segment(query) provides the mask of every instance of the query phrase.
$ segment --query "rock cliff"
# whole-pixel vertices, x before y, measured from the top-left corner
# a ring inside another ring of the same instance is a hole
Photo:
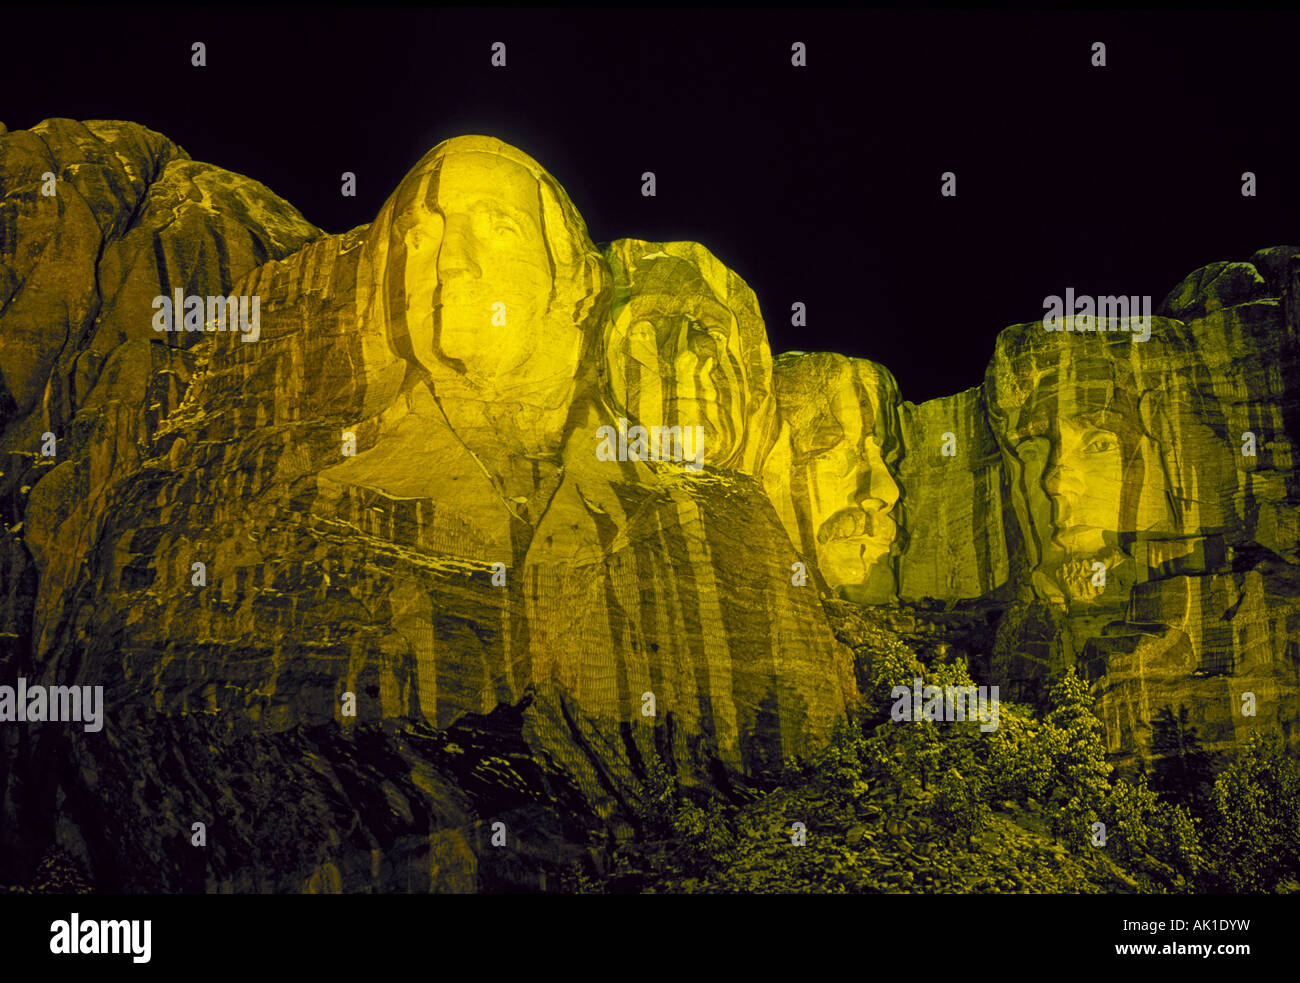
[[[851,653],[834,635],[842,602],[958,612],[945,622],[980,626],[953,638],[979,678],[1032,701],[1054,669],[1077,664],[1089,675],[1116,759],[1150,755],[1151,720],[1184,704],[1206,747],[1226,752],[1260,726],[1290,729],[1300,713],[1299,517],[1294,453],[1300,248],[1278,247],[1194,272],[1161,302],[1141,342],[1131,322],[1007,327],[979,387],[915,406],[883,365],[832,353],[772,354],[755,293],[702,244],[623,239],[598,247],[563,188],[531,157],[493,138],[446,140],[415,164],[369,225],[327,236],[259,183],[195,161],[167,139],[132,123],[54,121],[0,136],[0,500],[0,683],[103,687],[105,727],[0,725],[0,867],[13,883],[31,875],[33,842],[61,847],[84,863],[98,889],[330,891],[543,889],[596,843],[632,832],[650,771],[661,762],[686,786],[737,796],[824,741],[859,699]],[[207,828],[208,848],[191,847],[193,823]]]

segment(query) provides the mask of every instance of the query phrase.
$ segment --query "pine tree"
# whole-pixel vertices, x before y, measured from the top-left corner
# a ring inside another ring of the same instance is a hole
[[[1088,841],[1092,824],[1097,821],[1109,792],[1108,776],[1112,768],[1106,763],[1102,724],[1092,711],[1092,699],[1086,686],[1071,667],[1050,691],[1049,700],[1053,708],[1046,716],[1044,724],[1055,749],[1051,796],[1054,809],[1049,825],[1054,836],[1073,848],[1082,848]]]

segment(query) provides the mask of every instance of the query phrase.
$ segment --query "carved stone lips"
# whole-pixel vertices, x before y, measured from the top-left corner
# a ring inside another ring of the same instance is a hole
[[[1099,531],[1099,527],[1081,524],[1069,526],[1055,533],[1053,537],[1067,547],[1072,542],[1093,535]]]

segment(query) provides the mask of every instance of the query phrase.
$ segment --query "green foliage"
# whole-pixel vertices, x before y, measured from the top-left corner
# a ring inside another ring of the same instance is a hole
[[[1131,860],[1137,859],[1150,851],[1152,835],[1151,825],[1158,803],[1155,793],[1148,787],[1145,776],[1140,776],[1135,785],[1121,779],[1113,785],[1105,810],[1107,829],[1106,847],[1120,859]]]
[[[1051,801],[1052,809],[1049,814],[1048,828],[1053,837],[1075,852],[1083,851],[1091,842],[1093,824],[1099,821],[1098,813],[1091,803],[1091,796],[1066,795],[1058,791],[1053,796]]]
[[[1186,809],[1175,803],[1161,800],[1148,785],[1145,775],[1140,775],[1134,784],[1122,780],[1114,783],[1105,811],[1107,817],[1107,848],[1118,859],[1139,870],[1147,866],[1147,858],[1153,858],[1174,874],[1190,882],[1205,869],[1205,857],[1196,823]]]
[[[658,757],[652,757],[647,766],[647,778],[643,785],[640,818],[647,833],[652,837],[661,837],[673,833],[675,815],[680,799],[680,792],[677,780]]]
[[[964,721],[945,722],[940,729],[944,747],[936,774],[941,774],[951,766],[964,774],[972,769],[976,761],[986,758],[990,739],[997,731],[984,732],[980,730],[980,721],[971,718]],[[948,687],[964,688],[975,686],[963,661],[934,666],[926,682],[940,687],[947,691]],[[1001,725],[1001,719],[999,715],[999,730]]]
[[[964,662],[956,661],[951,663],[939,663],[933,666],[926,675],[926,682],[933,685],[944,686],[966,686],[975,685]]]
[[[706,870],[727,864],[731,859],[736,839],[729,825],[727,816],[721,802],[711,798],[703,809],[688,800],[681,803],[672,816],[673,833],[678,838],[686,867],[696,870]]]
[[[1033,717],[1029,708],[1002,702],[998,730],[989,735],[987,757],[990,796],[994,801],[1009,800],[1024,803],[1030,799],[1041,800],[1045,799],[1054,779],[1056,759],[1063,754],[1064,746],[1061,735]]]
[[[904,774],[916,776],[923,791],[929,789],[931,780],[937,773],[947,747],[939,735],[939,730],[933,722],[923,720],[891,725],[887,732],[893,739],[893,744],[900,759]]]
[[[1102,724],[1092,711],[1092,701],[1086,686],[1071,667],[1052,688],[1049,698],[1053,708],[1044,719],[1045,729],[1049,732],[1048,743],[1053,762],[1049,799],[1054,810],[1048,825],[1054,836],[1073,849],[1081,849],[1090,841],[1091,829],[1109,794],[1108,776],[1112,768],[1106,763]]]
[[[950,768],[936,787],[928,812],[939,828],[950,834],[964,837],[968,843],[983,830],[990,816],[986,784],[982,773],[972,772],[965,776],[954,768]]]
[[[1300,877],[1300,766],[1287,754],[1276,734],[1253,736],[1240,751],[1236,760],[1218,776],[1213,788],[1209,838],[1210,853],[1215,863],[1214,882],[1222,889],[1240,893],[1273,891],[1283,882]]]
[[[880,788],[888,790],[897,802],[901,797],[909,777],[905,751],[895,739],[897,732],[893,724],[883,724],[860,746],[860,759],[865,769],[874,777]]]
[[[766,892],[1086,890],[1190,890],[1273,891],[1300,877],[1300,769],[1275,739],[1253,739],[1214,785],[1202,820],[1188,808],[1187,781],[1174,782],[1167,795],[1144,775],[1110,783],[1102,730],[1086,685],[1070,670],[1050,690],[1051,709],[1041,720],[1023,705],[1000,704],[998,730],[982,733],[977,722],[892,721],[891,687],[923,683],[942,687],[974,685],[961,662],[924,669],[902,642],[890,642],[871,664],[872,688],[857,721],[836,727],[827,744],[805,759],[788,759],[781,784],[739,807],[687,794],[659,761],[651,761],[640,799],[636,842],[619,846],[603,879],[581,881],[585,889]],[[1170,712],[1160,718],[1168,769],[1196,784],[1206,771],[1194,730]],[[791,822],[807,825],[807,844],[791,843]],[[1105,848],[1092,846],[1093,823],[1106,823]],[[1047,831],[1071,852],[1047,842]]]
[[[1176,804],[1160,801],[1152,823],[1153,832],[1152,843],[1152,852],[1186,879],[1193,882],[1203,874],[1207,867],[1207,858],[1204,850],[1202,837],[1193,818],[1186,809]]]
[[[891,640],[872,653],[869,683],[864,694],[863,707],[864,722],[869,726],[889,720],[891,708],[894,702],[891,693],[895,686],[912,687],[914,680],[924,676],[924,670],[913,651],[899,641]]]
[[[865,778],[869,764],[872,759],[867,740],[858,727],[838,721],[826,747],[814,757],[812,764],[813,781],[827,794],[842,804],[849,805],[856,803],[865,797],[870,787]]]

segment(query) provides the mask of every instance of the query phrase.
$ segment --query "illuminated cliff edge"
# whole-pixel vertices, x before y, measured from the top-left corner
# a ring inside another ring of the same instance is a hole
[[[194,813],[229,811],[219,792],[247,769],[232,749],[248,750],[295,789],[321,829],[273,872],[247,869],[267,848],[251,834],[221,862],[230,886],[300,889],[303,869],[349,890],[395,884],[417,866],[437,890],[481,887],[488,820],[529,827],[538,854],[562,854],[574,831],[538,812],[567,807],[618,827],[652,755],[670,761],[691,784],[741,781],[819,743],[856,697],[849,656],[833,639],[817,588],[870,604],[931,598],[999,613],[994,680],[1030,696],[1051,668],[1079,662],[1094,678],[1112,750],[1141,753],[1158,709],[1185,702],[1211,747],[1295,718],[1296,499],[1290,446],[1299,250],[1282,247],[1196,272],[1164,301],[1148,342],[1011,327],[1001,334],[983,387],[913,406],[881,365],[829,353],[772,356],[754,292],[700,244],[620,240],[598,250],[565,192],[531,157],[485,136],[447,140],[417,163],[369,226],[327,237],[256,182],[193,161],[166,139],[132,124],[52,122],[1,137],[0,365],[6,453],[3,608],[9,673],[106,684],[111,744],[88,744],[42,729],[26,760],[72,760],[84,775],[117,775],[122,850],[163,860],[172,885],[189,876],[163,828]],[[255,345],[217,334],[153,332],[149,301],[179,285],[189,294],[259,295],[263,320]],[[669,461],[605,460],[596,451],[601,428],[624,425],[701,432],[704,470]],[[170,776],[157,751],[211,742],[221,747],[213,762]],[[447,735],[458,726],[476,735],[475,762]],[[357,797],[383,798],[394,818],[377,821]],[[159,792],[146,806],[124,794],[138,779]],[[1259,718],[1236,712],[1244,689],[1259,694]],[[55,199],[40,195],[43,172],[61,175]],[[1241,455],[1241,432],[1259,435],[1258,457]],[[45,432],[59,436],[56,458],[38,456]],[[370,848],[335,843],[358,825]],[[340,716],[342,693],[356,693],[357,717]],[[809,565],[808,587],[791,578],[797,560]],[[192,562],[205,563],[206,587],[193,585]],[[367,727],[396,724],[376,746]],[[43,804],[9,802],[16,819]],[[281,816],[286,839],[303,815]]]

